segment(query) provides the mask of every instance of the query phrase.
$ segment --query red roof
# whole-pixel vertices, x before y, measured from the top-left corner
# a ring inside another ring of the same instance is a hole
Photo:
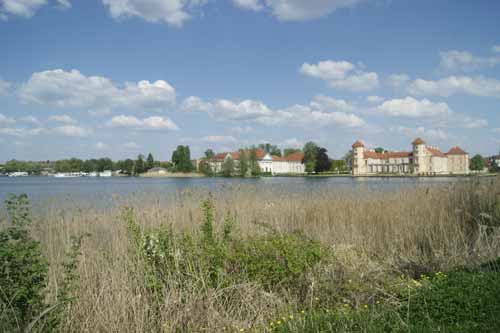
[[[407,158],[411,156],[413,154],[410,152],[389,152],[379,153],[372,151],[365,151],[364,154],[364,158],[380,159],[399,158]]]
[[[214,160],[224,160],[228,154],[230,154],[232,159],[235,160],[239,160],[240,154],[239,150],[234,152],[227,152],[216,154],[213,159]],[[257,149],[256,152],[257,159],[263,159],[263,158],[266,154],[264,150],[260,149]]]
[[[445,157],[446,157],[446,154],[445,154],[438,149],[433,148],[429,147],[426,147],[427,151],[429,151],[430,154],[434,156]]]
[[[464,155],[467,153],[460,148],[461,147],[455,146],[457,147],[452,147],[447,153],[447,155]]]
[[[304,153],[300,152],[296,152],[284,157],[272,156],[272,159],[278,161],[296,161],[300,162],[302,161],[304,157]]]
[[[414,145],[418,145],[425,144],[425,140],[424,142],[421,138],[417,138],[411,143]]]
[[[352,148],[357,148],[364,147],[364,144],[359,140],[357,140],[352,146]]]

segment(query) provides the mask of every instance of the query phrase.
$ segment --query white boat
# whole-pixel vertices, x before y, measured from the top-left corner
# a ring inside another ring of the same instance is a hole
[[[68,172],[66,173],[58,173],[54,174],[54,177],[57,178],[75,178],[84,176],[84,173],[80,172]]]
[[[9,177],[23,177],[28,176],[28,172],[13,172],[9,174]]]
[[[99,177],[111,177],[112,175],[112,171],[110,170],[104,170],[103,172],[99,172]]]

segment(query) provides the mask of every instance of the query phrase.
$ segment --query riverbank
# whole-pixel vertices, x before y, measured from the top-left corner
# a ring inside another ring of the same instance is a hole
[[[165,197],[149,192],[130,195],[103,210],[95,210],[91,207],[69,209],[59,202],[51,202],[33,218],[34,225],[30,232],[39,240],[50,267],[48,275],[47,301],[56,299],[66,267],[61,264],[70,249],[72,236],[91,234],[84,238],[75,270],[78,278],[71,305],[63,310],[62,331],[135,331],[238,332],[242,331],[273,332],[302,332],[378,330],[465,330],[497,327],[498,299],[498,274],[493,263],[500,257],[500,216],[499,178],[488,178],[483,181],[450,182],[436,186],[397,188],[385,191],[362,187],[354,191],[342,191],[333,186],[310,191],[296,192],[273,185],[257,190],[254,185],[242,184],[217,191],[196,187]]]

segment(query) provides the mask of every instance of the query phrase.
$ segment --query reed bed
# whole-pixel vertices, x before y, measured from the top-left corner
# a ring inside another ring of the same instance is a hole
[[[330,189],[317,192],[290,193],[275,189],[263,192],[253,186],[225,187],[210,193],[206,190],[187,190],[167,195],[140,193],[125,197],[115,196],[112,203],[98,209],[89,204],[47,202],[37,208],[33,233],[40,242],[50,263],[48,298],[54,298],[58,291],[58,278],[62,273],[62,266],[72,235],[90,234],[84,239],[78,266],[79,284],[76,297],[69,310],[63,326],[64,331],[91,332],[206,331],[213,332],[248,329],[263,331],[271,319],[281,314],[310,308],[315,301],[336,304],[336,293],[342,294],[343,300],[356,307],[389,295],[391,281],[403,275],[409,278],[426,272],[448,271],[458,267],[473,267],[500,256],[500,232],[494,219],[500,218],[500,178],[480,181],[474,180],[436,186],[379,191],[367,189],[345,190]],[[160,296],[148,292],[145,267],[137,264],[131,253],[130,237],[123,215],[125,208],[133,208],[134,219],[143,231],[165,226],[174,232],[198,236],[204,216],[200,204],[210,196],[214,206],[214,227],[219,231],[229,215],[234,222],[236,236],[242,239],[249,239],[270,233],[287,234],[298,231],[330,251],[334,257],[308,270],[305,280],[307,284],[306,293],[299,295],[285,287],[270,290],[251,280],[220,286],[200,288],[200,281],[206,278],[202,273],[188,281],[168,281],[169,289]],[[356,281],[361,287],[346,293],[346,282]]]

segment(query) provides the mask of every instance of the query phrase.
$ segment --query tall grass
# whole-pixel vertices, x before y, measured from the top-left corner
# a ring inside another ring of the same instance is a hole
[[[252,327],[257,330],[269,329],[267,322],[283,313],[298,312],[319,306],[334,306],[345,303],[354,308],[383,299],[391,301],[391,285],[402,275],[408,279],[433,272],[448,271],[458,267],[473,267],[500,256],[500,178],[480,181],[471,181],[439,186],[410,188],[390,191],[324,189],[320,192],[288,193],[278,189],[262,192],[251,186],[223,188],[210,194],[203,190],[187,190],[168,196],[140,194],[116,198],[113,204],[105,209],[94,209],[89,205],[83,209],[62,207],[54,202],[37,211],[33,233],[41,243],[50,263],[48,297],[55,298],[61,287],[56,282],[64,269],[65,254],[71,246],[71,235],[91,234],[83,241],[78,269],[80,277],[75,299],[63,323],[64,331],[93,332],[105,331],[122,332],[170,331],[214,332]],[[221,240],[230,221],[231,235],[239,241],[267,249],[268,243],[278,239],[279,246],[296,246],[297,241],[272,237],[297,233],[321,246],[321,260],[305,267],[300,279],[301,289],[286,283],[271,286],[250,274],[249,266],[238,266],[230,255],[238,250],[238,246],[222,242],[220,247],[203,247],[205,251],[221,251],[223,260],[221,277],[211,281],[214,272],[204,268],[203,251],[195,250],[187,257],[187,242],[195,243],[206,237],[206,216],[209,213],[215,238]],[[163,230],[168,234],[173,260],[170,267],[161,266],[169,273],[160,276],[161,292],[151,286],[151,265],[136,251],[151,230]],[[136,227],[137,239],[136,246],[132,238],[131,225]],[[211,207],[201,206],[209,198]],[[177,274],[182,260],[183,274]],[[237,270],[237,279],[230,275]]]

